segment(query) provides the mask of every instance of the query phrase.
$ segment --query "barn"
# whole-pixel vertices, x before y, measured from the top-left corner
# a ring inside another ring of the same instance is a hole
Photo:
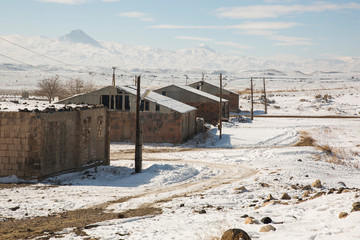
[[[219,121],[220,98],[216,96],[210,94],[203,91],[198,90],[192,87],[186,86],[175,85],[171,85],[158,89],[154,91],[158,93],[197,108],[197,116],[203,118],[205,122],[216,125]],[[222,99],[222,116],[225,120],[229,118],[229,101],[225,99]]]
[[[209,83],[204,81],[200,81],[187,85],[189,86],[205,92],[219,97],[220,95],[220,87]],[[222,97],[228,100],[229,102],[229,110],[233,112],[237,112],[239,109],[239,94],[229,90],[223,88],[222,91]]]
[[[154,92],[142,89],[140,93],[144,96],[141,101],[140,112],[141,110],[142,135],[144,143],[170,143],[177,144],[182,143],[196,135],[201,126],[201,122],[197,120],[197,109],[173,99]],[[76,103],[102,104],[108,108],[110,119],[110,141],[117,142],[130,141],[135,142],[136,112],[136,88],[133,86],[108,86],[92,92],[81,94],[59,101],[63,104]]]

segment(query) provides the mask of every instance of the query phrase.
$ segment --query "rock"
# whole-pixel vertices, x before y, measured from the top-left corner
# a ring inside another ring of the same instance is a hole
[[[328,196],[329,194],[333,194],[334,193],[336,189],[332,188],[327,192]]]
[[[356,202],[355,203],[354,202],[352,206],[353,208],[351,212],[358,211],[360,211],[360,202]]]
[[[304,198],[309,197],[310,192],[308,191],[310,190],[306,190],[303,194],[302,197]]]
[[[316,193],[313,197],[312,195],[311,199],[314,199],[322,196],[325,195],[325,192],[320,192]]]
[[[337,183],[341,185],[344,187],[346,187],[346,184],[345,183],[340,181],[340,182]]]
[[[270,185],[266,183],[260,183],[260,186],[265,187],[269,187]]]
[[[282,200],[289,200],[292,198],[286,193],[284,193],[281,197]]]
[[[314,183],[313,182],[311,186],[317,188],[321,188],[322,186],[321,181],[320,180],[316,180]]]
[[[199,211],[199,214],[206,214],[206,210],[204,209],[203,209]]]
[[[125,214],[119,213],[118,216],[118,218],[125,218]]]
[[[244,215],[242,215],[241,218],[245,218],[250,217],[246,214]]]
[[[184,207],[186,205],[182,203],[181,205],[180,203],[180,207]]]
[[[260,220],[260,221],[265,224],[268,224],[272,222],[272,219],[269,217],[265,217]]]
[[[248,190],[244,187],[246,186],[243,186],[236,188],[233,190],[240,191],[246,191]]]
[[[241,229],[230,229],[226,231],[225,231],[221,238],[221,240],[251,240],[251,239],[247,233]]]
[[[309,185],[305,185],[307,186],[303,186],[302,189],[303,190],[312,190],[311,186]]]
[[[266,225],[260,228],[260,232],[265,232],[276,231],[276,228],[269,224],[267,225]]]
[[[253,224],[257,223],[256,220],[255,220],[251,217],[247,217],[246,219],[245,217],[244,224]]]
[[[344,212],[340,212],[339,215],[339,217],[340,219],[345,218],[348,216],[348,213]]]
[[[21,206],[17,206],[10,208],[11,211],[15,211],[19,209],[20,207]]]

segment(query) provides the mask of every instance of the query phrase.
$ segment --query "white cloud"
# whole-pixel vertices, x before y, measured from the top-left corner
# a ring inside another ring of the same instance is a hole
[[[278,42],[273,45],[284,46],[304,45],[308,46],[309,45],[313,45],[313,44],[309,38],[299,37],[294,37],[278,35],[276,31],[260,30],[246,30],[248,31],[241,32],[248,35],[265,36],[266,39],[277,41]]]
[[[252,47],[240,44],[234,42],[230,42],[226,41],[224,42],[215,42],[215,44],[219,45],[223,45],[235,47],[241,49],[250,49],[254,47]]]
[[[211,41],[214,39],[206,38],[199,37],[185,36],[177,36],[173,38],[178,39],[191,40],[200,41]]]
[[[205,26],[207,25],[166,25],[168,24],[150,26],[150,28],[161,29],[240,29],[247,30],[245,29],[252,30],[250,29],[257,30],[267,30],[284,29],[293,27],[299,25],[298,23],[288,22],[247,22],[247,23],[235,25],[225,25],[219,26],[211,25]]]
[[[37,1],[42,2],[55,3],[66,4],[73,5],[82,4],[90,1],[88,0],[39,0]]]
[[[276,43],[275,44],[275,45],[284,46],[304,45],[313,45],[313,44],[309,38],[297,37],[293,37],[277,35],[272,35],[267,38],[278,41],[280,42]]]
[[[253,19],[272,18],[276,18],[281,16],[288,15],[296,13],[313,12],[335,11],[347,9],[355,9],[360,10],[360,4],[356,3],[335,4],[331,3],[323,2],[316,2],[315,4],[309,5],[258,5],[239,7],[228,7],[220,8],[215,11],[215,15],[222,18],[243,19]]]
[[[149,18],[149,14],[141,12],[134,11],[132,12],[127,12],[119,13],[118,16],[122,17],[131,18],[135,18],[140,20],[141,21],[154,21],[154,19],[150,17]]]

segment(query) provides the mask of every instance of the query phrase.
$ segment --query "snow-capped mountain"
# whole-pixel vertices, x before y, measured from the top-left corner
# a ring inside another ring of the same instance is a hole
[[[80,30],[74,30],[70,32],[70,33],[60,37],[59,40],[61,41],[65,41],[75,43],[79,43],[88,44],[97,47],[101,47],[100,43],[86,34],[86,33],[79,29]]]
[[[4,56],[0,57],[0,64],[12,64],[22,62],[33,65],[48,66],[58,66],[62,64],[50,59],[51,58],[70,64],[78,66],[91,66],[106,67],[117,66],[122,69],[131,69],[135,68],[144,69],[177,69],[188,70],[192,69],[217,70],[221,70],[237,72],[241,72],[249,70],[258,70],[275,69],[281,71],[301,71],[305,73],[310,73],[314,71],[338,71],[347,72],[360,71],[360,58],[347,58],[332,60],[326,59],[322,60],[300,61],[294,62],[275,60],[266,60],[257,58],[242,56],[230,56],[212,49],[204,44],[194,48],[184,49],[173,51],[163,49],[140,46],[131,46],[115,42],[101,41],[93,39],[81,30],[75,30],[57,39],[51,39],[43,37],[28,37],[17,35],[4,36],[0,38],[8,41],[0,41],[0,51]],[[35,52],[27,51],[17,45],[30,49]],[[50,58],[35,54],[34,52],[50,57]]]

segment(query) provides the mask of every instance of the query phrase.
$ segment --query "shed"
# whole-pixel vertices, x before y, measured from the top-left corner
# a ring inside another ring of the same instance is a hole
[[[76,171],[91,167],[95,165],[109,165],[109,134],[107,112],[106,108],[73,108],[57,110],[53,109],[45,112],[28,110],[19,112],[9,111],[0,112],[0,177],[4,176],[15,175],[21,178],[42,178],[56,174],[69,171]]]
[[[181,143],[193,137],[197,132],[196,108],[190,106],[176,100],[148,90],[141,89],[141,94],[145,95],[140,107],[142,120],[143,143],[171,143],[176,144]],[[136,88],[132,86],[108,86],[89,93],[76,95],[72,97],[62,100],[59,102],[64,104],[82,102],[90,104],[102,104],[108,107],[110,118],[110,140],[116,142],[130,141],[135,142],[136,118]]]
[[[155,90],[156,92],[174,99],[176,100],[197,108],[197,116],[203,118],[207,122],[216,125],[219,121],[219,116],[220,98],[216,96],[210,94],[196,89],[192,87],[186,86],[175,85],[171,85]],[[222,117],[228,120],[229,116],[229,101],[225,99],[222,99]]]
[[[189,86],[208,93],[216,96],[220,97],[220,87],[209,83],[204,81],[200,81],[187,85]],[[239,111],[239,94],[229,90],[223,88],[222,91],[222,97],[228,100],[229,102],[229,110],[235,112]]]

